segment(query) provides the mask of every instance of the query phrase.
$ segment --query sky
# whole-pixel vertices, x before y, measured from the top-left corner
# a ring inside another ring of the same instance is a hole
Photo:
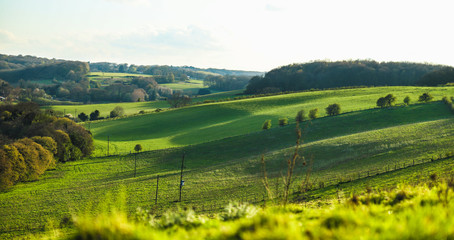
[[[433,63],[454,66],[454,34],[451,29],[454,18],[452,1],[433,0],[429,1],[410,0],[191,0],[0,0],[0,53],[15,55],[19,54],[61,59],[96,62],[100,61],[141,65],[162,65],[208,67],[243,70],[267,71],[280,66],[317,60],[329,60],[372,59],[378,61],[401,61]]]

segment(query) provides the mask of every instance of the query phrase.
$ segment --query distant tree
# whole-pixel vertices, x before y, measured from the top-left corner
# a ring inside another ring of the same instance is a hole
[[[81,112],[78,116],[79,119],[84,122],[88,120],[89,116],[87,115],[83,112]]]
[[[125,73],[128,69],[128,64],[124,63],[126,64],[120,64],[119,66],[119,70],[117,70],[121,73]]]
[[[267,120],[263,123],[262,128],[263,130],[267,130],[271,128],[271,120]]]
[[[393,94],[389,94],[384,97],[380,97],[377,101],[377,106],[382,108],[385,107],[389,107],[393,105],[396,100],[396,98]]]
[[[136,144],[134,148],[134,151],[138,152],[142,151],[142,147],[141,144]]]
[[[305,112],[304,110],[300,110],[297,114],[295,119],[297,123],[298,122],[302,122],[305,121],[306,115],[305,117]]]
[[[424,93],[420,96],[419,97],[419,101],[422,102],[428,102],[432,100],[433,98],[433,96],[429,93]]]
[[[167,101],[170,105],[173,108],[177,108],[185,106],[190,104],[191,100],[190,96],[184,95],[180,92],[176,92],[172,94],[172,96],[167,99]]]
[[[386,99],[383,97],[381,97],[377,100],[376,105],[381,108],[386,107]]]
[[[332,104],[328,106],[325,110],[326,110],[327,115],[332,116],[340,114],[341,110],[340,105],[336,103],[334,104]]]
[[[116,106],[110,113],[110,117],[112,118],[119,117],[124,115],[124,109],[120,106]]]
[[[100,112],[97,110],[96,110],[91,113],[90,114],[90,119],[91,121],[99,119]]]
[[[317,118],[318,116],[318,108],[316,108],[309,111],[309,118],[312,120]]]
[[[202,95],[211,94],[211,91],[209,89],[205,88],[200,88],[197,94],[198,95]]]
[[[279,121],[279,126],[282,126],[280,127],[287,125],[288,125],[288,118],[280,118]]]
[[[411,101],[410,97],[408,96],[407,95],[404,99],[404,103],[405,105],[409,105]]]

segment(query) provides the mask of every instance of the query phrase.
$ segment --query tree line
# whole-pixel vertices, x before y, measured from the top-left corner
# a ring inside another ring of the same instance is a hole
[[[274,69],[266,73],[265,76],[256,76],[250,79],[245,91],[246,94],[257,94],[290,91],[296,91],[312,89],[318,89],[333,88],[351,86],[393,86],[416,85],[425,85],[436,84],[428,80],[427,74],[445,69],[440,65],[423,64],[403,62],[381,62],[356,60],[358,61],[341,61],[333,62],[319,61],[301,64],[292,64]]]
[[[41,111],[38,105],[34,103],[20,103],[16,104],[0,104],[0,189],[6,189],[16,183],[22,181],[36,180],[46,170],[55,167],[56,163],[77,160],[85,156],[89,156],[94,149],[93,139],[91,133],[68,118],[60,118],[52,115],[52,111]]]

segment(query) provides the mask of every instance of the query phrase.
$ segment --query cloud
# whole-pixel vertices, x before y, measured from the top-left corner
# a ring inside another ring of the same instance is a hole
[[[274,5],[268,4],[265,6],[265,9],[268,11],[275,12],[279,12],[283,10],[281,7],[278,7]]]
[[[121,35],[117,37],[113,37],[110,42],[112,46],[121,48],[132,49],[149,50],[171,52],[187,52],[206,51],[213,50],[219,47],[210,32],[194,26],[189,26],[184,28],[149,29],[138,32],[134,32]]]
[[[17,40],[17,37],[12,33],[5,30],[0,29],[0,43],[9,43],[13,42]]]

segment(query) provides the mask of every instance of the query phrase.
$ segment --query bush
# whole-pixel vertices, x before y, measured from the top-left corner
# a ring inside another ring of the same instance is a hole
[[[452,103],[451,99],[447,98],[449,97],[444,96],[442,99],[442,101],[446,104],[451,104]]]
[[[409,105],[411,101],[411,100],[409,96],[406,96],[403,101],[404,101],[405,106],[406,105]]]
[[[220,216],[223,221],[227,221],[234,220],[246,217],[251,217],[255,215],[258,211],[255,207],[248,204],[239,204],[241,203],[233,202],[235,203],[230,203],[225,207],[224,211]]]
[[[211,94],[211,91],[207,88],[203,88],[199,89],[197,96],[198,95],[204,95]]]
[[[262,128],[263,130],[267,130],[271,128],[271,120],[267,120],[263,123]]]
[[[111,118],[120,117],[124,115],[124,110],[121,106],[117,106],[110,112],[110,116]]]
[[[78,115],[78,117],[79,119],[84,122],[88,120],[89,116],[82,112]]]
[[[91,121],[96,120],[98,120],[100,115],[100,112],[97,110],[96,110],[91,113],[90,114],[90,119]]]
[[[388,94],[387,96],[379,98],[376,103],[378,107],[382,108],[385,107],[389,107],[393,105],[396,100],[396,97],[392,94]]]
[[[280,127],[287,125],[288,125],[288,118],[280,118],[279,121],[279,126],[282,126]]]
[[[429,93],[424,93],[420,96],[419,97],[419,101],[422,102],[428,102],[432,100],[433,98],[433,96]]]
[[[306,117],[305,116],[305,112],[304,110],[300,110],[297,114],[295,119],[297,123],[298,122],[302,122],[305,121]]]
[[[309,118],[312,120],[317,118],[318,116],[318,108],[316,108],[309,111]]]
[[[340,105],[336,103],[334,104],[332,104],[327,107],[326,110],[327,115],[332,116],[340,114],[341,110]]]

